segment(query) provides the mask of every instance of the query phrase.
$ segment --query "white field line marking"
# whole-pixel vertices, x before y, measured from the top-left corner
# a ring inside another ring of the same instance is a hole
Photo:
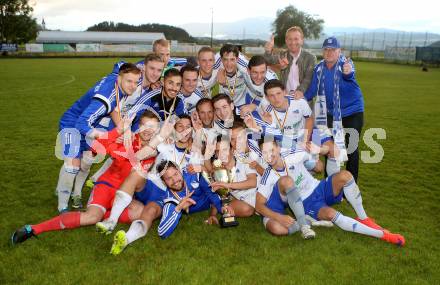
[[[46,89],[63,86],[66,85],[73,83],[76,79],[74,75],[68,75],[69,77],[69,79],[63,82],[56,84],[48,86],[40,87],[27,88],[18,90],[14,90],[0,91],[0,94],[5,93],[24,92],[36,90]]]

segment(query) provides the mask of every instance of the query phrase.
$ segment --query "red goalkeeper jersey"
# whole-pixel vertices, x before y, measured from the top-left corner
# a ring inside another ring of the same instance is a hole
[[[115,127],[113,130],[107,133],[107,138],[99,138],[92,143],[92,148],[95,153],[102,154],[109,154],[113,159],[111,166],[99,178],[97,182],[105,182],[118,190],[120,186],[130,173],[133,167],[137,163],[135,159],[130,159],[127,151],[123,143],[115,142],[120,135]],[[133,138],[132,150],[131,154],[133,154],[141,148],[141,141],[138,133]],[[155,162],[155,156],[141,161],[140,164],[143,169],[147,169]]]

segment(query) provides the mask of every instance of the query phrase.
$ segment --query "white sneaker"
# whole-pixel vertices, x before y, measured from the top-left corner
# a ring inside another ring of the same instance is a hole
[[[100,222],[96,223],[96,225],[95,225],[98,232],[103,233],[107,235],[111,234],[114,229],[116,225],[117,224],[112,221],[107,219]]]
[[[305,225],[301,226],[301,233],[303,238],[306,239],[311,239],[315,238],[316,234],[311,228],[309,225]]]
[[[316,220],[310,216],[308,215],[306,215],[305,218],[309,224],[313,227],[333,227],[333,223],[329,221],[320,221]]]

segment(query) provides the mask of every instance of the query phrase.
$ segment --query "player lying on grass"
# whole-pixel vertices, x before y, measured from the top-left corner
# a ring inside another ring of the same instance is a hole
[[[144,201],[146,199],[141,197],[161,197],[163,200],[159,203],[154,200],[154,207],[150,207],[146,206],[139,220],[133,221],[128,232],[121,230],[116,233],[114,237],[114,241],[110,253],[114,255],[118,255],[132,242],[146,235],[148,229],[151,225],[151,213],[162,213],[163,209],[163,215],[158,230],[160,237],[165,238],[172,234],[176,228],[182,215],[182,211],[187,214],[208,210],[211,206],[217,210],[211,210],[214,216],[221,207],[220,197],[212,192],[208,184],[201,175],[182,172],[174,162],[165,160],[160,163],[157,167],[157,173],[159,173],[163,183],[166,187],[165,191],[156,185],[153,181],[148,179],[146,185],[142,191],[134,195]],[[150,219],[148,226],[146,219]]]
[[[122,183],[130,173],[133,167],[133,160],[127,158],[127,153],[131,152],[125,148],[124,144],[116,141],[125,131],[130,128],[131,119],[124,119],[122,124],[118,127],[107,133],[103,133],[94,143],[92,147],[99,154],[108,153],[113,159],[111,166],[98,180],[90,196],[86,212],[67,212],[55,217],[51,219],[35,225],[26,225],[14,232],[11,238],[12,244],[16,244],[24,241],[33,236],[49,231],[69,229],[76,228],[82,226],[93,225],[104,218],[106,214],[112,208],[113,200],[121,194],[119,189]],[[149,143],[151,139],[159,131],[159,120],[154,113],[147,111],[141,116],[140,129],[132,141],[132,153]],[[124,212],[120,216],[120,221],[125,222],[129,222],[139,218],[143,208],[141,202],[136,200],[131,202]],[[154,162],[155,158],[151,157],[140,162],[136,167],[146,172]]]
[[[287,206],[293,209],[297,207],[304,209],[299,217],[294,210],[298,222],[303,219],[304,212],[316,220],[330,221],[344,230],[379,238],[387,242],[402,246],[406,243],[403,236],[391,233],[374,222],[374,220],[368,217],[364,209],[359,189],[351,174],[344,170],[330,176],[320,181],[312,177],[310,173],[305,169],[303,162],[310,155],[306,152],[299,149],[283,158],[280,153],[280,148],[273,138],[267,137],[259,142],[264,158],[270,166],[266,171],[261,180],[256,199],[256,210],[264,217],[263,222],[267,230],[274,235],[285,235],[298,231],[300,227],[291,216],[284,214]],[[358,216],[355,220],[330,207],[341,202],[343,193]]]
[[[163,214],[158,229],[159,237],[166,238],[172,234],[176,228],[181,218],[183,213],[190,214],[211,209],[211,217],[218,212],[227,212],[233,215],[233,209],[229,206],[221,207],[221,202],[220,198],[216,193],[212,192],[211,188],[203,176],[199,174],[182,173],[175,164],[169,161],[163,161],[157,168],[158,174],[159,172],[164,183],[167,187],[164,201]]]

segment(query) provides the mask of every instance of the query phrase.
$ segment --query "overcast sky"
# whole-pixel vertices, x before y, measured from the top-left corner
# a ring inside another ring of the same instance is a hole
[[[29,0],[34,8],[34,15],[40,24],[44,16],[47,29],[58,29],[70,31],[79,31],[84,30],[88,27],[103,21],[123,22],[130,24],[157,23],[176,25],[198,22],[205,23],[211,23],[211,7],[214,11],[214,22],[231,22],[243,19],[261,16],[274,18],[277,10],[286,7],[290,2],[283,0],[250,1],[210,0],[194,1],[172,0],[164,1],[108,0]],[[432,0],[405,1],[368,0],[364,1],[345,0],[335,1],[302,0],[291,2],[298,9],[324,19],[326,27],[346,27],[387,28],[401,30],[440,33],[440,2]],[[265,3],[259,5],[254,3]]]

